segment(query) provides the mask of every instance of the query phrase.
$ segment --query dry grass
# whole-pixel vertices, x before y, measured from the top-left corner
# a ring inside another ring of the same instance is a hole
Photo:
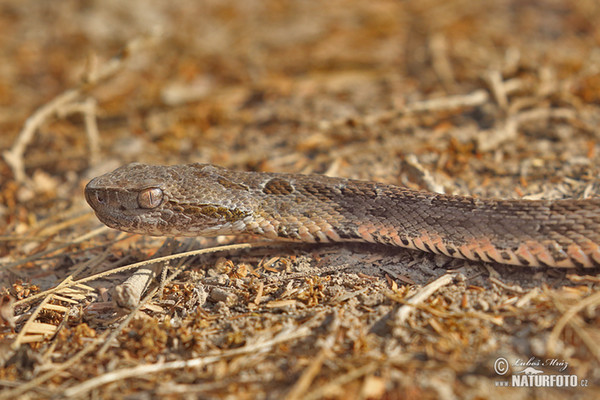
[[[600,372],[599,271],[571,271],[486,265],[377,246],[264,243],[248,237],[177,241],[122,234],[101,226],[83,200],[82,189],[89,178],[131,161],[158,163],[210,162],[232,168],[285,172],[322,173],[478,196],[512,198],[583,198],[599,195],[600,105],[600,8],[595,1],[347,1],[217,1],[44,3],[28,0],[0,4],[0,150],[0,398],[92,397],[119,398],[130,395],[308,399],[329,398],[456,398],[597,397]],[[556,360],[569,365],[536,367],[550,374],[575,374],[590,387],[521,389],[498,387],[494,363],[500,356],[510,360]]]

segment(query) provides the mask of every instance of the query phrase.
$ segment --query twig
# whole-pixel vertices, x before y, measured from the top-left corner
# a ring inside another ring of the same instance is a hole
[[[42,300],[42,301],[33,312],[11,345],[11,349],[14,350],[18,349],[26,334],[29,330],[30,326],[33,324],[35,319],[43,308],[45,304],[52,300],[52,295],[49,295]]]
[[[111,229],[105,226],[102,226],[69,242],[50,249],[45,250],[17,261],[3,265],[0,265],[0,270],[4,269],[8,269],[28,262],[37,260],[41,257],[59,250],[63,249],[72,245],[80,243]]]
[[[68,368],[75,364],[92,351],[101,343],[104,341],[108,331],[107,331],[91,342],[74,356],[67,361],[61,364],[55,364],[51,370],[37,377],[26,383],[6,392],[0,393],[0,400],[7,399],[16,399],[21,394],[42,384],[48,380],[61,373]]]
[[[374,372],[381,366],[376,362],[372,362],[357,369],[352,370],[345,374],[340,376],[328,383],[305,395],[302,400],[314,400],[327,397],[332,394],[332,392],[344,385],[364,376]]]
[[[438,183],[432,175],[419,161],[417,157],[413,154],[408,154],[405,158],[404,162],[406,167],[406,170],[412,180],[419,184],[424,185],[426,189],[432,192],[437,193],[445,193],[445,190],[442,184]]]
[[[424,287],[407,301],[408,304],[404,305],[397,310],[394,321],[396,325],[402,325],[414,310],[414,306],[421,303],[442,287],[450,284],[456,279],[459,274],[457,273],[447,273],[437,279]]]
[[[450,96],[442,98],[430,99],[409,104],[403,109],[399,111],[399,115],[418,112],[443,111],[467,107],[474,107],[482,105],[488,101],[489,97],[488,92],[482,89],[478,89],[468,94],[462,95]]]
[[[467,94],[430,99],[407,104],[405,107],[368,115],[363,120],[353,121],[367,125],[373,125],[379,122],[417,113],[445,111],[469,107],[476,107],[485,104],[489,99],[489,93],[485,90],[479,89]],[[320,124],[322,129],[332,129],[347,124],[348,119],[343,119]]]
[[[502,109],[505,110],[508,108],[508,101],[507,92],[500,71],[496,70],[492,70],[486,75],[486,79],[489,84],[491,90],[495,100]]]
[[[340,318],[337,313],[333,313],[333,319],[330,324],[329,333],[326,339],[321,343],[319,352],[302,374],[288,393],[285,398],[287,400],[293,400],[304,399],[307,391],[310,387],[314,379],[318,375],[324,361],[333,355],[332,350],[338,334],[340,325]]]
[[[163,264],[159,262],[141,267],[137,270],[124,282],[116,286],[113,291],[113,301],[117,307],[129,310],[136,308],[144,291],[146,290],[152,280],[156,277],[158,268]],[[177,253],[175,251],[179,244],[174,238],[168,238],[163,244],[155,253],[152,258],[158,258],[162,256]]]
[[[33,325],[40,311],[47,306],[50,301],[57,297],[55,293],[63,291],[71,286],[70,283],[73,282],[73,277],[80,273],[83,269],[93,265],[96,265],[106,258],[107,252],[106,250],[104,253],[99,255],[93,259],[81,264],[73,273],[68,276],[52,291],[47,291],[34,296],[36,297],[45,296],[45,297],[32,313],[11,345],[11,349],[15,350],[19,348],[24,339],[26,334],[30,331],[30,326]],[[17,305],[23,303],[22,299],[13,305]],[[83,290],[89,290],[88,288]]]
[[[57,110],[57,115],[62,118],[63,118],[70,114],[77,113],[83,114],[84,118],[85,130],[88,141],[90,155],[89,160],[89,165],[95,165],[98,160],[100,148],[99,141],[99,131],[96,118],[97,102],[94,98],[89,97],[82,102],[69,105]]]
[[[448,46],[446,38],[442,33],[436,33],[429,39],[428,46],[432,61],[432,66],[437,75],[447,92],[452,92],[456,82],[451,62],[448,56]]]
[[[508,291],[511,291],[519,294],[523,294],[526,292],[525,291],[521,286],[517,285],[509,285],[503,282],[499,279],[495,277],[491,276],[487,279],[494,284]]]
[[[564,108],[540,108],[526,111],[510,116],[496,127],[486,131],[481,132],[477,137],[477,147],[478,151],[484,152],[496,149],[502,143],[512,140],[517,136],[519,127],[524,123],[532,121],[554,119],[576,120],[577,114],[575,110]]]
[[[22,183],[27,183],[27,179],[24,168],[23,155],[26,147],[32,139],[37,128],[41,125],[43,121],[47,119],[57,111],[62,106],[76,100],[80,94],[80,90],[76,89],[72,89],[63,93],[50,102],[41,107],[31,116],[27,119],[24,126],[11,149],[2,153],[5,160],[9,165],[13,171],[16,181]]]
[[[123,380],[134,377],[163,372],[176,369],[198,368],[235,356],[268,350],[277,344],[307,336],[310,334],[311,330],[308,323],[298,328],[291,327],[280,332],[274,338],[260,342],[255,343],[236,349],[221,352],[220,354],[185,360],[162,363],[140,365],[132,368],[127,368],[114,371],[88,380],[78,385],[76,385],[64,391],[63,398],[85,397],[85,394],[97,387],[113,382]]]
[[[130,320],[134,317],[141,308],[146,304],[169,282],[176,278],[183,269],[181,267],[175,271],[167,278],[164,281],[161,286],[154,289],[149,293],[139,302],[139,298],[143,292],[139,292],[138,300],[130,309],[129,314],[110,335],[102,347],[98,351],[98,356],[102,355],[107,350],[111,343],[128,324]],[[177,241],[169,237],[157,252],[157,253],[165,252],[172,248],[175,245],[177,245]],[[145,290],[149,280],[141,290]],[[154,263],[149,267],[155,268]],[[162,263],[156,263],[156,265],[160,265]]]
[[[129,323],[137,313],[157,292],[159,288],[155,288],[151,291],[150,291],[144,299],[138,303],[136,307],[132,308],[128,315],[119,325],[116,329],[112,330],[111,334],[107,338],[103,345],[98,351],[97,356],[100,356],[104,354],[113,341],[118,335]]]
[[[15,305],[25,303],[52,293],[55,293],[66,288],[77,286],[89,281],[93,281],[106,276],[122,272],[127,270],[139,268],[146,265],[180,258],[223,251],[227,251],[252,248],[264,246],[272,246],[282,243],[264,241],[266,242],[246,243],[220,246],[181,253],[135,263],[116,268],[111,270],[102,272],[91,276],[67,283],[64,286],[52,288],[45,291],[16,302]]]
[[[551,333],[548,338],[547,345],[547,350],[549,354],[556,354],[556,346],[560,335],[567,323],[570,323],[571,319],[579,313],[583,309],[589,306],[600,304],[600,291],[584,299],[566,311],[556,323]],[[590,340],[592,341],[586,341],[586,344],[597,360],[600,360],[600,349],[596,341]],[[585,340],[587,338],[587,334],[582,336],[578,329],[574,329],[576,333]]]
[[[87,79],[74,88],[67,90],[35,111],[26,121],[11,149],[3,152],[3,157],[12,170],[16,181],[23,184],[30,184],[29,180],[25,173],[25,167],[23,157],[26,147],[31,141],[36,131],[44,121],[55,115],[64,115],[70,112],[83,112],[87,135],[90,144],[91,160],[97,159],[98,145],[98,131],[95,120],[95,102],[91,99],[87,99],[77,106],[72,106],[75,102],[99,84],[111,77],[121,68],[132,53],[147,45],[155,36],[136,39],[130,42],[121,53],[111,59],[98,70],[89,72]]]

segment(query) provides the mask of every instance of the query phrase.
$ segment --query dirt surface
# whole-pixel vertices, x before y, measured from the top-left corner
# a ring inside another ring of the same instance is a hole
[[[600,379],[599,272],[489,265],[382,246],[261,243],[259,238],[203,238],[178,241],[124,234],[101,226],[85,202],[81,191],[90,178],[132,161],[160,164],[206,162],[243,170],[311,173],[370,180],[447,193],[506,198],[586,198],[600,195],[600,6],[596,0],[565,1],[551,0],[477,2],[456,0],[384,1],[84,1],[45,2],[24,0],[0,2],[0,296],[0,399],[19,398],[345,398],[598,398]],[[132,276],[136,262],[204,248],[206,252],[156,264]],[[550,387],[502,387],[503,383],[533,386],[546,382]],[[568,379],[576,387],[557,387]],[[240,247],[210,248],[242,242]]]

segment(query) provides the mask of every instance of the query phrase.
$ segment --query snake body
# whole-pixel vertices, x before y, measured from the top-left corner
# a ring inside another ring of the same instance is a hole
[[[525,266],[578,267],[600,267],[600,199],[572,200],[499,200],[429,193],[380,183],[312,175],[248,172],[233,171],[207,164],[160,166],[133,163],[89,181],[85,191],[86,198],[100,220],[110,227],[128,232],[159,236],[210,236],[246,233],[261,235],[274,239],[288,239],[307,242],[352,241],[379,243],[446,255],[471,260]]]

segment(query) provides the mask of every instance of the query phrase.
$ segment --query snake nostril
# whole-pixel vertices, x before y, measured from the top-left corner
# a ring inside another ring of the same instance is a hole
[[[88,203],[93,207],[94,207],[94,205],[102,204],[104,203],[106,199],[104,195],[94,190],[88,189],[86,189],[85,193],[85,197]]]

